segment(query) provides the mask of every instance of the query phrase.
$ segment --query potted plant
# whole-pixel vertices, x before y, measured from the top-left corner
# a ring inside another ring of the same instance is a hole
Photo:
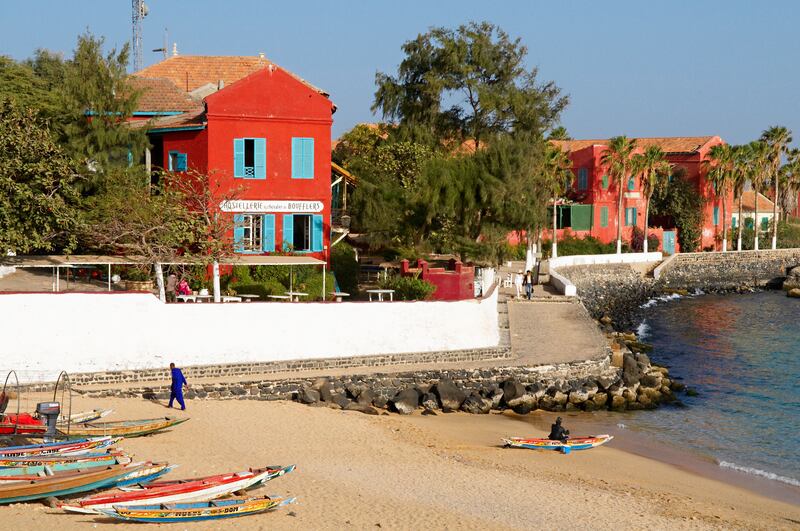
[[[125,273],[125,289],[128,291],[144,291],[149,292],[154,289],[154,283],[150,276],[149,272],[138,268],[129,268]]]

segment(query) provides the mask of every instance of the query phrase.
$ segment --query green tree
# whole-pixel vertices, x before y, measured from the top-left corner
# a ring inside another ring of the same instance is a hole
[[[708,178],[712,185],[714,194],[717,200],[721,199],[723,212],[722,229],[722,251],[727,252],[727,197],[733,181],[734,165],[735,161],[733,148],[725,143],[713,146],[709,151],[708,156],[704,163],[708,169],[707,173]]]
[[[631,161],[634,174],[639,175],[641,179],[642,189],[646,202],[644,225],[643,252],[648,253],[649,214],[651,199],[656,189],[663,185],[664,180],[663,177],[668,176],[671,170],[671,165],[666,159],[666,155],[659,146],[651,145],[642,153],[634,155]]]
[[[470,141],[478,152],[484,142],[499,133],[518,132],[532,132],[540,134],[555,123],[568,100],[553,82],[538,83],[536,69],[526,69],[523,63],[528,49],[517,39],[512,39],[501,29],[487,22],[472,22],[456,29],[434,28],[402,46],[406,56],[399,66],[397,76],[380,73],[376,74],[376,90],[373,111],[378,111],[387,119],[396,124],[407,134],[437,147],[443,143],[458,148],[464,141]]]
[[[59,250],[68,252],[76,248],[77,242],[75,231],[81,221],[79,187],[83,179],[77,172],[74,163],[54,140],[45,121],[33,109],[22,109],[15,102],[0,99],[0,250],[18,253],[29,253]]]
[[[568,140],[572,140],[572,138],[569,134],[566,128],[562,126],[557,126],[550,130],[549,134],[547,136],[547,140],[560,140],[564,141]]]
[[[673,170],[671,179],[665,187],[656,188],[651,200],[651,206],[653,213],[657,215],[670,217],[679,231],[679,241],[682,251],[689,252],[696,250],[699,245],[702,232],[702,211],[704,202],[702,195],[698,193],[696,183],[688,177],[686,170],[680,166]]]
[[[773,202],[773,220],[772,249],[777,249],[778,213],[778,206],[781,200],[780,192],[781,158],[788,153],[789,148],[788,146],[792,141],[791,131],[785,127],[781,126],[773,126],[763,132],[760,140],[764,142],[769,146],[770,180],[774,191]]]
[[[744,219],[742,203],[743,195],[746,184],[749,180],[750,172],[750,164],[749,160],[750,152],[748,145],[739,145],[732,148],[732,188],[734,196],[737,200],[738,208],[737,241],[737,251],[742,251],[742,239]]]
[[[636,144],[635,139],[630,139],[625,136],[618,136],[610,139],[608,144],[601,157],[601,162],[603,166],[607,167],[612,180],[616,183],[618,195],[617,226],[617,254],[621,254],[622,250],[622,238],[621,233],[624,222],[622,207],[622,200],[625,187],[625,181],[629,177],[632,167],[632,159]]]
[[[759,220],[759,198],[768,180],[771,168],[771,153],[772,151],[767,143],[762,141],[755,141],[748,144],[748,172],[754,193],[755,198],[754,205],[754,249],[759,251],[759,236],[762,229]]]
[[[557,221],[558,199],[562,197],[566,189],[566,183],[571,181],[574,177],[572,170],[572,162],[567,153],[549,143],[546,148],[543,166],[544,184],[552,200],[553,209],[552,216],[552,231],[551,258],[558,258],[557,241]]]
[[[12,58],[0,56],[0,99],[13,100],[20,109],[34,109],[41,118],[51,118],[59,108],[58,97],[46,81],[28,64],[15,62]]]

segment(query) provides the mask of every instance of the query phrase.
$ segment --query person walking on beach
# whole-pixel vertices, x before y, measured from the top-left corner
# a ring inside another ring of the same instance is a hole
[[[529,301],[532,297],[533,283],[533,278],[530,270],[527,270],[524,276],[523,280],[523,284],[525,288],[526,296]]]
[[[170,398],[167,408],[173,408],[173,401],[176,400],[181,407],[181,410],[186,410],[183,395],[183,387],[188,385],[186,380],[180,369],[176,367],[174,363],[170,363],[171,377],[171,389]]]
[[[514,283],[516,292],[516,297],[518,300],[521,296],[522,287],[523,283],[523,279],[522,270],[519,270],[515,275],[514,279]]]

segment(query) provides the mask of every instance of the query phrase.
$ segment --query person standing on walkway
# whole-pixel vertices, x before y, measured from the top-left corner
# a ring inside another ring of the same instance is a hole
[[[517,300],[521,297],[521,293],[523,284],[523,277],[522,270],[517,270],[519,271],[515,274],[514,281],[516,295]]]
[[[171,377],[171,390],[168,408],[172,408],[175,399],[181,407],[181,410],[186,410],[183,395],[183,387],[188,385],[186,380],[180,369],[176,367],[174,363],[170,363]]]
[[[533,281],[533,277],[530,270],[527,270],[524,276],[523,280],[523,284],[525,288],[526,296],[529,301],[532,297]]]

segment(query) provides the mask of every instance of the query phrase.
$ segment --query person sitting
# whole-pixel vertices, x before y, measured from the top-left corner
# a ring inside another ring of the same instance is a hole
[[[564,442],[568,441],[569,430],[565,430],[561,424],[562,420],[561,417],[557,417],[556,421],[551,427],[551,431],[548,437],[549,440],[554,440]]]
[[[179,295],[192,295],[192,291],[187,280],[183,277],[178,284],[176,290]]]

